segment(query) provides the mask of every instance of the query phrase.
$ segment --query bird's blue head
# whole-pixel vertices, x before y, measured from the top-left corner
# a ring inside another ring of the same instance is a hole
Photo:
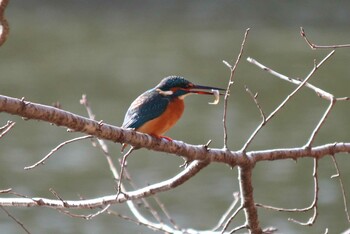
[[[154,88],[159,92],[159,93],[165,96],[169,96],[171,98],[184,98],[186,95],[195,93],[196,94],[204,94],[213,95],[213,91],[211,90],[226,90],[220,88],[212,87],[208,86],[196,85],[180,76],[170,76],[165,78]],[[202,91],[205,90],[207,91]]]

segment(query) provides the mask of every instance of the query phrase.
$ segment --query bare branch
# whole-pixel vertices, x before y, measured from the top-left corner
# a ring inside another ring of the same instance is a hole
[[[260,161],[283,159],[294,159],[309,157],[314,159],[313,179],[314,183],[314,198],[311,206],[301,209],[288,209],[263,206],[267,208],[290,212],[301,212],[313,210],[313,216],[306,222],[301,222],[291,219],[291,221],[304,225],[312,225],[315,221],[318,214],[317,208],[318,196],[318,161],[321,157],[332,155],[338,174],[340,174],[333,154],[343,152],[350,153],[350,143],[336,143],[314,147],[313,142],[331,111],[336,101],[350,100],[349,96],[336,98],[331,94],[307,82],[323,63],[333,55],[334,51],[330,52],[318,65],[314,60],[314,67],[304,80],[293,79],[278,73],[251,59],[247,60],[268,72],[297,86],[295,90],[289,94],[271,114],[266,117],[257,99],[257,94],[253,94],[247,87],[246,90],[251,96],[260,112],[262,122],[251,135],[241,150],[236,152],[228,150],[227,141],[227,109],[228,99],[237,66],[241,59],[249,30],[247,28],[234,67],[224,60],[224,64],[229,67],[231,72],[225,95],[225,100],[223,118],[224,144],[223,149],[209,149],[209,142],[205,145],[191,145],[175,140],[170,142],[131,130],[123,129],[106,124],[101,121],[94,121],[95,117],[84,94],[80,103],[85,106],[90,117],[89,119],[52,107],[29,102],[23,99],[17,99],[4,96],[0,96],[0,111],[21,116],[28,119],[36,119],[41,120],[65,127],[74,131],[82,132],[89,135],[80,138],[96,138],[92,145],[100,147],[105,155],[111,171],[117,183],[117,194],[85,200],[65,200],[51,189],[56,199],[36,198],[0,198],[0,207],[9,206],[27,207],[40,206],[56,209],[65,214],[74,217],[89,219],[106,212],[110,214],[116,213],[109,208],[113,204],[126,202],[136,219],[125,218],[153,229],[162,231],[166,233],[219,233],[220,228],[222,233],[226,233],[230,224],[239,212],[243,210],[245,217],[245,223],[234,228],[228,232],[233,233],[245,228],[251,233],[272,232],[276,229],[262,229],[259,223],[257,208],[260,204],[255,204],[253,195],[252,172],[256,163]],[[171,224],[164,224],[160,216],[153,207],[149,205],[146,197],[153,196],[158,193],[170,190],[182,184],[194,176],[212,162],[219,162],[227,164],[232,167],[238,166],[241,205],[236,209],[239,198],[236,198],[212,231],[199,231],[191,229],[182,229],[177,226],[163,204],[155,197],[160,207],[167,218],[166,222]],[[286,104],[303,86],[312,89],[319,96],[331,102],[312,133],[305,147],[246,152],[247,148],[264,125],[276,115]],[[127,158],[133,150],[141,147],[157,151],[169,153],[186,158],[186,168],[178,174],[167,180],[138,189],[134,186],[134,191],[126,191],[122,180],[124,174],[133,188],[133,183],[126,167]],[[119,175],[103,139],[132,145],[131,150],[122,157],[121,168]],[[139,199],[158,222],[153,222],[140,212],[134,201]],[[78,138],[61,143],[40,161],[27,169],[41,164],[61,147],[78,139]],[[74,214],[69,212],[66,208],[85,209],[99,209],[95,212],[87,215]],[[340,180],[346,212],[349,219],[344,188]],[[0,10],[0,23],[4,26],[3,19],[3,11]],[[10,188],[0,192],[14,194]],[[11,127],[4,126],[3,131],[8,131]],[[309,42],[302,28],[304,39]],[[0,0],[0,8],[4,2]],[[127,217],[118,214],[119,217]]]
[[[231,213],[236,206],[238,202],[240,197],[238,192],[235,192],[233,195],[234,198],[233,201],[230,206],[227,210],[223,215],[216,226],[211,230],[215,231],[221,228],[224,228],[224,224],[225,221]],[[240,209],[236,209],[236,211],[235,213],[239,211]],[[233,218],[236,216],[234,215],[230,216]],[[240,208],[242,209],[243,207]],[[222,229],[224,230],[226,229]]]
[[[12,129],[15,124],[15,122],[9,121],[5,124],[7,125],[2,126],[0,129],[0,138],[1,138],[8,132]]]
[[[12,188],[10,188],[6,189],[0,190],[0,194],[3,193],[8,193],[12,191]]]
[[[265,122],[262,122],[251,135],[242,148],[241,151],[245,152],[248,146],[257,134],[268,121],[274,117],[277,112],[281,110],[290,99],[303,87],[312,76],[319,68],[319,67],[333,55],[335,51],[334,50],[328,54],[322,61],[317,64],[314,65],[314,67],[307,76],[298,86],[295,90],[288,95],[274,111],[272,111],[270,115],[266,118]]]
[[[289,77],[277,72],[266,66],[260,63],[256,60],[252,58],[248,57],[247,60],[248,62],[253,64],[257,66],[263,70],[283,80],[287,81],[296,85],[299,85],[303,82],[299,80]],[[333,97],[334,99],[333,95],[311,84],[307,82],[305,83],[305,87],[309,88],[315,92],[318,96],[327,100],[331,100]],[[340,98],[346,100],[350,99],[347,97],[343,97],[345,98]]]
[[[156,193],[167,191],[176,187],[182,184],[192,177],[208,165],[209,165],[209,161],[193,161],[188,167],[172,178],[131,192],[121,194],[117,197],[115,194],[101,197],[93,199],[81,200],[65,200],[64,204],[61,200],[55,200],[43,198],[0,198],[0,205],[4,206],[31,207],[41,206],[53,208],[67,208],[84,209],[99,208],[104,206],[108,204],[123,203],[129,200],[134,200],[139,199],[144,197],[148,197]]]
[[[231,72],[224,99],[223,121],[224,139],[224,149],[228,149],[227,144],[227,138],[228,140],[227,131],[227,126],[226,122],[227,114],[227,110],[228,98],[230,93],[230,89],[233,83],[233,80],[236,69],[239,62],[243,53],[243,50],[245,45],[246,39],[248,35],[250,28],[246,29],[239,53],[235,63],[234,66],[231,66],[228,62],[224,61],[222,62],[227,66],[228,66]]]
[[[238,174],[240,190],[241,200],[241,205],[243,206],[246,220],[247,223],[246,223],[251,233],[257,234],[262,233],[262,230],[259,223],[258,215],[254,200],[253,188],[252,181],[252,172],[254,165],[254,164],[247,163],[247,165],[238,167]]]
[[[147,227],[153,230],[162,231],[166,233],[172,233],[174,230],[166,225],[161,225],[154,223],[146,221],[146,222],[138,220],[139,219],[134,219],[124,215],[122,215],[114,211],[108,210],[107,213],[121,218],[125,220],[133,222],[137,224],[138,225],[142,225]]]
[[[317,175],[318,169],[318,159],[314,159],[314,167],[313,171],[314,185],[314,198],[312,203],[310,207],[310,209],[313,209],[313,216],[306,222],[301,222],[294,219],[289,218],[288,220],[304,226],[311,226],[315,221],[318,214],[318,209],[317,211],[318,205],[317,207],[318,197],[319,188],[318,177],[318,173]]]
[[[258,93],[255,94],[254,95],[246,85],[245,88],[246,92],[248,92],[254,101],[259,111],[263,122],[267,121],[266,120],[266,117],[264,112],[261,107],[261,106],[258,101],[257,99],[258,95]]]
[[[243,229],[248,228],[246,224],[244,224],[242,225],[237,227],[231,230],[230,233],[231,234]]]
[[[309,211],[313,208],[313,214],[311,218],[306,222],[301,222],[294,219],[290,218],[288,220],[301,225],[306,226],[311,226],[315,221],[318,214],[317,210],[318,194],[319,189],[318,180],[317,169],[318,171],[318,159],[315,158],[314,161],[313,175],[314,185],[314,197],[312,202],[310,206],[303,208],[295,208],[291,209],[275,207],[261,204],[257,203],[256,206],[277,211],[284,212],[305,212]]]
[[[262,109],[260,105],[257,100],[257,92],[255,95],[249,90],[247,86],[245,88],[248,93],[250,94],[254,101],[256,105],[260,112],[260,114],[262,118],[262,120],[258,128],[256,129],[260,129],[261,128],[267,123],[265,114]],[[244,153],[246,152],[246,150],[255,137],[257,135],[258,131],[255,131],[241,149],[240,151]]]
[[[0,0],[0,46],[2,46],[6,40],[9,34],[9,25],[4,15],[5,10],[8,4],[9,0]]]
[[[305,147],[310,148],[317,134],[321,128],[329,114],[336,102],[336,100],[334,97],[330,102],[330,103],[327,109],[317,125],[313,131],[308,141],[305,146]]]
[[[302,26],[300,29],[300,33],[303,38],[304,38],[306,42],[310,47],[312,49],[330,49],[343,48],[350,47],[350,44],[346,44],[330,45],[317,45],[311,42],[307,37],[304,29],[303,28]]]
[[[53,154],[59,150],[59,149],[68,144],[74,142],[81,140],[88,139],[88,138],[92,138],[95,137],[90,135],[86,135],[84,136],[79,137],[69,140],[68,140],[60,144],[49,152],[48,154],[36,163],[30,166],[24,167],[25,170],[29,170],[34,168],[41,164],[44,164],[47,159]]]
[[[120,172],[119,179],[117,187],[117,198],[119,194],[122,193],[121,188],[123,176],[124,170],[126,166],[126,162],[127,158],[135,149],[134,147],[131,147],[128,152],[123,155],[121,163],[120,162],[121,167]]]
[[[166,140],[156,138],[149,135],[128,129],[124,129],[107,124],[98,122],[54,107],[30,102],[23,100],[0,95],[0,112],[7,112],[7,113],[21,116],[27,119],[34,119],[44,121],[71,129],[77,132],[81,132],[90,135],[92,135],[100,139],[110,140],[116,142],[126,143],[137,147],[150,149],[157,151],[169,153],[185,157],[191,160],[206,160],[208,155],[214,153],[220,154],[223,152],[209,150],[202,145],[198,146],[190,145],[183,142],[174,140],[170,142]]]
[[[227,220],[224,225],[221,225],[223,229],[222,229],[221,233],[223,233],[227,230],[229,225],[232,221],[243,208],[243,207],[242,203],[235,211]],[[244,224],[239,227],[246,228],[247,228],[247,224]],[[241,228],[237,229],[234,230],[240,230]]]

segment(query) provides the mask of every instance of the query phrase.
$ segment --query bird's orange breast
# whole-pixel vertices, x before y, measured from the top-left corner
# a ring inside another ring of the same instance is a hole
[[[176,98],[169,103],[166,110],[158,117],[147,122],[137,129],[136,128],[137,131],[157,136],[161,136],[166,132],[172,127],[173,127],[180,118],[181,117],[184,110],[184,102],[182,99]]]

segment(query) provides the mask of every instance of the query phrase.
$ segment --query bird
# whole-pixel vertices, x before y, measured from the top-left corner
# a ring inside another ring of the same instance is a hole
[[[180,76],[169,76],[162,79],[159,84],[143,93],[132,102],[125,115],[122,128],[127,129],[132,129],[139,132],[148,134],[157,138],[164,138],[170,141],[173,140],[167,136],[163,136],[168,130],[174,126],[181,117],[184,111],[185,106],[184,103],[184,98],[191,94],[195,94],[214,95],[215,90],[224,91],[225,89],[214,87],[199,85],[193,83]],[[124,143],[121,152],[128,145]]]

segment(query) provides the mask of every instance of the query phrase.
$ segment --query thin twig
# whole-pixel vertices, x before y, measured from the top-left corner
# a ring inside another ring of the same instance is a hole
[[[223,228],[221,232],[221,233],[225,233],[225,231],[226,231],[228,227],[231,222],[236,216],[244,207],[243,208],[243,204],[241,204],[230,217],[225,223],[223,226]],[[246,226],[246,224],[243,225]]]
[[[12,188],[7,188],[9,189],[0,190],[0,194],[4,193],[5,195],[5,193],[8,194],[12,194],[19,197],[24,198],[28,198],[28,196],[21,194],[20,194],[16,192],[14,192]]]
[[[76,214],[64,209],[60,208],[56,209],[57,210],[61,213],[69,216],[75,218],[79,218],[87,220],[90,220],[95,217],[105,212],[110,208],[111,204],[109,204],[102,208],[102,209],[97,211],[97,212],[86,215],[82,214]]]
[[[230,234],[234,233],[240,230],[248,227],[247,224],[243,224],[243,225],[236,227],[230,231]]]
[[[126,152],[123,156],[120,164],[121,166],[120,172],[119,179],[117,187],[117,198],[122,191],[121,190],[123,175],[126,165],[126,161],[128,156],[133,152],[135,148],[132,146],[127,153]]]
[[[67,144],[81,140],[87,139],[90,138],[94,138],[94,136],[90,135],[87,135],[79,137],[63,142],[53,149],[44,157],[36,163],[30,166],[24,167],[25,170],[33,169],[34,168],[41,164],[45,164],[44,163],[51,155],[57,151],[62,147]]]
[[[297,221],[297,220],[290,218],[288,220],[303,226],[309,226],[313,225],[318,215],[318,194],[319,190],[318,179],[318,159],[316,158],[314,158],[314,167],[313,171],[314,185],[314,199],[312,203],[311,208],[313,208],[313,214],[311,218],[306,222]]]
[[[107,212],[108,214],[116,216],[125,220],[130,221],[137,224],[138,225],[142,225],[153,230],[159,231],[163,231],[167,230],[168,231],[173,229],[167,228],[166,228],[167,226],[154,225],[153,223],[147,222],[143,222],[137,219],[134,219],[130,217],[123,215],[111,210],[108,210]]]
[[[336,102],[336,100],[334,97],[330,102],[330,103],[324,114],[310,136],[308,141],[304,147],[310,148],[312,145],[317,134],[321,128],[329,114]]]
[[[265,114],[262,109],[259,103],[258,104],[257,95],[258,95],[257,93],[255,94],[252,93],[246,85],[245,88],[245,89],[250,95],[253,99],[260,113],[262,119],[260,124],[259,127],[261,128],[267,123]],[[242,147],[240,151],[245,153],[247,148],[248,148],[253,139],[252,137],[251,140],[246,142],[244,146],[245,147]],[[256,134],[258,133],[257,131]]]
[[[0,194],[3,193],[8,193],[12,191],[12,188],[10,188],[6,189],[0,190]]]
[[[119,175],[111,157],[106,143],[102,139],[96,138],[99,145],[100,150],[101,149],[105,156],[109,166],[109,168],[115,180],[117,181]],[[87,95],[83,94],[81,100],[80,99],[80,104],[81,104],[85,107],[89,117],[91,120],[95,120],[95,115],[94,115],[92,110],[87,99]]]
[[[282,212],[306,212],[311,210],[312,208],[314,211],[313,216],[307,221],[309,222],[302,222],[289,218],[288,220],[299,224],[304,226],[309,225],[307,226],[312,225],[315,221],[318,214],[317,212],[318,192],[319,191],[318,178],[317,169],[318,171],[318,159],[314,158],[313,176],[314,184],[314,197],[312,202],[308,207],[302,208],[291,208],[293,209],[275,207],[256,203],[256,206],[259,207],[263,208],[277,211]]]
[[[10,131],[15,124],[15,122],[9,121],[5,124],[7,125],[2,126],[0,129],[0,138],[2,138],[6,133]]]
[[[7,122],[4,126],[0,127],[0,132],[2,132],[8,129],[9,127],[10,126],[16,122],[14,122],[9,120],[8,122],[7,120]]]
[[[274,76],[283,80],[291,83],[297,85],[299,85],[303,82],[298,79],[295,79],[284,75],[262,64],[256,60],[252,58],[248,57],[247,60],[250,63],[257,66],[258,67]],[[333,97],[333,95],[311,84],[307,82],[305,83],[305,87],[309,88],[315,92],[318,96],[327,100],[331,100]],[[341,99],[348,99],[348,97],[345,97]]]
[[[211,230],[216,231],[219,229],[224,227],[224,223],[225,221],[231,213],[236,206],[239,200],[239,193],[237,192],[236,191],[233,195],[234,198],[233,201],[230,206],[227,210],[222,216],[216,226]]]
[[[225,61],[222,62],[227,66],[228,66],[231,72],[229,80],[225,94],[224,101],[223,121],[224,141],[224,149],[228,149],[227,144],[228,137],[227,132],[227,126],[226,122],[227,116],[227,110],[228,98],[230,93],[230,89],[233,83],[233,80],[236,69],[239,62],[242,56],[244,47],[245,45],[246,39],[248,35],[250,29],[248,27],[245,32],[243,40],[241,46],[240,51],[237,58],[235,63],[233,67],[227,62]]]
[[[7,211],[4,207],[0,205],[0,208],[13,220],[28,234],[30,234],[29,230],[25,227],[23,223],[22,223],[16,218]]]
[[[350,217],[348,209],[347,201],[347,197],[345,191],[342,179],[340,175],[340,171],[338,165],[338,164],[334,155],[331,155],[331,157],[333,161],[336,171],[337,174],[332,176],[331,178],[333,178],[338,177],[339,179],[340,186],[342,194],[344,206],[345,212],[349,223],[350,221]]]
[[[310,47],[312,49],[330,49],[343,48],[350,47],[350,44],[346,44],[330,45],[317,45],[311,42],[306,35],[305,31],[302,26],[300,29],[300,33],[303,38],[304,38],[306,42]]]
[[[50,188],[49,191],[58,199],[62,202],[64,206],[67,206],[67,204],[61,196],[52,188]]]
[[[272,234],[276,232],[277,231],[279,230],[275,227],[267,227],[263,229],[263,234]]]
[[[245,87],[246,92],[248,92],[252,98],[257,107],[259,111],[263,122],[267,121],[266,120],[266,117],[264,111],[263,112],[262,108],[257,99],[258,95],[258,93],[253,94],[250,89],[246,86]]]
[[[102,209],[98,211],[95,213],[87,215],[86,218],[88,220],[90,220],[95,217],[103,213],[109,209],[111,205],[112,204],[109,204],[107,205]]]
[[[166,217],[176,230],[180,230],[180,227],[179,227],[171,216],[164,204],[163,201],[162,203],[156,194],[152,197],[154,198],[156,202],[159,206]]]
[[[90,106],[87,99],[87,95],[83,94],[81,99],[80,100],[80,104],[84,106],[86,109],[88,113],[90,119],[95,120],[95,115],[94,115]]]

